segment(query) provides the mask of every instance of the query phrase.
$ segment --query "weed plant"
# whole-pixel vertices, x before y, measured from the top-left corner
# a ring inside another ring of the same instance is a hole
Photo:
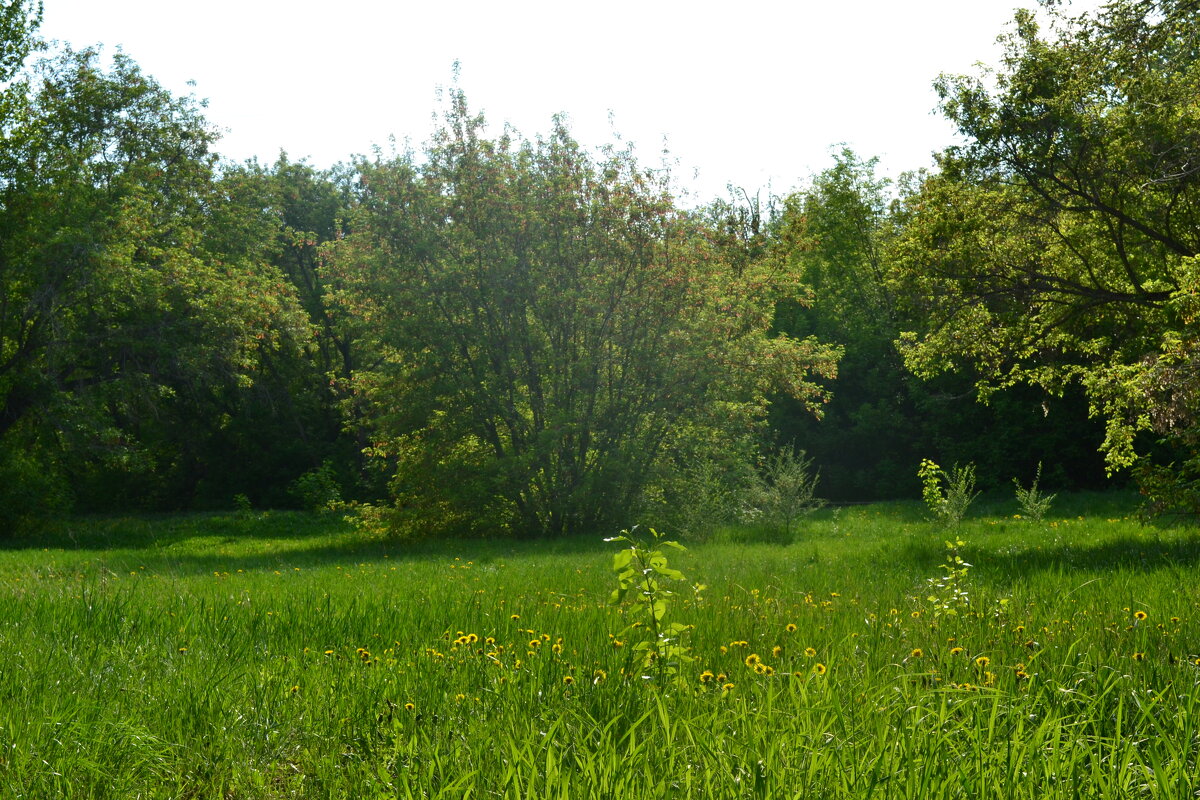
[[[0,566],[0,796],[32,798],[847,798],[1178,798],[1195,796],[1200,758],[1200,541],[1192,528],[1145,528],[1108,502],[1104,516],[1055,514],[1038,524],[1002,515],[966,520],[955,531],[971,569],[959,581],[971,600],[954,615],[936,613],[925,583],[945,561],[943,528],[921,520],[918,503],[816,512],[794,545],[710,542],[673,555],[670,567],[710,588],[672,597],[669,621],[688,625],[688,661],[678,659],[677,680],[648,680],[622,614],[610,604],[614,544],[594,539],[536,543],[446,542],[406,546],[370,539],[330,515],[280,514],[81,520],[63,524],[51,538],[9,544]],[[1067,497],[1060,510],[1096,502]]]

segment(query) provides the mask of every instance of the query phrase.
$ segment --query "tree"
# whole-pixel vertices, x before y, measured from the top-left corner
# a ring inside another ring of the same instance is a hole
[[[233,201],[235,197],[216,179],[215,137],[193,98],[175,98],[118,53],[108,71],[95,50],[65,53],[39,63],[22,84],[22,113],[5,119],[0,153],[0,435],[8,448],[33,445],[64,454],[56,465],[77,475],[88,463],[102,463],[127,474],[155,472],[166,468],[186,472],[194,462],[181,448],[193,447],[198,431],[192,423],[198,415],[217,422],[212,399],[232,387],[251,384],[261,354],[295,345],[308,335],[284,281],[264,265],[273,230],[256,227],[254,211]],[[162,433],[172,420],[182,423],[174,439]],[[205,414],[182,412],[206,406]]]
[[[595,158],[578,146],[560,121],[548,137],[530,142],[507,130],[495,140],[484,137],[484,119],[469,113],[461,93],[455,91],[443,126],[421,159],[411,152],[358,165],[363,196],[352,234],[330,249],[332,301],[365,321],[357,347],[380,356],[380,368],[356,373],[357,385],[374,399],[377,453],[395,459],[398,506],[418,509],[423,524],[453,523],[551,535],[611,525],[632,511],[666,456],[686,440],[720,431],[736,436],[761,421],[767,390],[787,392],[817,406],[824,394],[807,377],[815,372],[832,376],[837,352],[814,341],[768,336],[774,298],[785,289],[783,276],[754,267],[738,273],[721,262],[700,219],[676,208],[662,174],[640,168],[630,152],[611,150]]]
[[[1031,12],[1019,12],[999,69],[979,77],[944,77],[937,83],[943,110],[967,140],[939,156],[941,170],[905,201],[903,232],[894,251],[893,291],[913,301],[908,313],[930,319],[928,328],[901,337],[908,366],[926,375],[968,364],[979,370],[978,389],[983,398],[1003,387],[1026,382],[1060,395],[1071,382],[1085,386],[1094,412],[1107,420],[1106,454],[1110,470],[1129,466],[1135,459],[1135,433],[1155,425],[1164,431],[1182,421],[1152,388],[1164,373],[1162,362],[1192,349],[1193,329],[1183,308],[1197,287],[1195,259],[1200,239],[1200,120],[1193,111],[1200,86],[1200,5],[1180,0],[1116,1],[1095,14],[1068,18],[1047,2],[1051,35],[1044,38]]]

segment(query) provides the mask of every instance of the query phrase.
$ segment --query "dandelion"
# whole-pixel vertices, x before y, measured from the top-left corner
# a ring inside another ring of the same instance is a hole
[[[797,629],[797,625],[790,623],[785,626],[785,631],[789,633],[794,633]]]
[[[766,665],[765,665],[760,662],[758,662],[753,665],[753,668],[756,674],[765,674],[767,669]]]
[[[1177,624],[1180,622],[1180,618],[1176,616],[1172,616],[1170,620],[1172,624]]]
[[[411,702],[407,702],[404,706],[405,710],[412,712],[415,708],[415,704]]]
[[[811,658],[816,657],[817,653],[815,649],[811,647],[807,647],[804,652],[807,657]]]
[[[724,673],[720,673],[716,675],[716,681],[720,683],[724,683],[727,679],[727,675]],[[1197,660],[1200,661],[1200,659]]]
[[[1145,661],[1145,653],[1143,652],[1135,651],[1132,656],[1132,659],[1136,661]]]
[[[598,685],[606,680],[607,674],[605,670],[601,669],[597,669],[594,673],[593,683]]]
[[[540,647],[543,642],[539,639],[533,639],[528,642],[529,649],[534,650]]]
[[[551,649],[554,654],[561,654],[563,649],[561,644],[557,643],[552,645]]]
[[[711,683],[714,679],[714,674],[710,671],[706,670],[699,675],[699,681],[704,684]]]
[[[518,621],[520,618],[519,614],[513,614],[510,616],[510,620],[514,621]]]
[[[823,664],[818,662],[814,666],[814,670],[817,675],[824,675],[827,671],[827,667]]]
[[[914,648],[910,654],[910,658],[917,659],[923,657],[923,650],[920,648]]]
[[[763,669],[762,673],[768,677],[772,677],[775,673],[775,669],[768,665],[762,665]]]
[[[962,654],[965,649],[959,646],[954,646],[956,647],[951,648],[949,652],[951,656],[956,656]]]
[[[186,653],[188,649],[187,647],[179,647],[178,650],[179,653]]]
[[[620,648],[624,646],[624,642],[622,640],[614,639],[612,643],[614,648]]]
[[[783,651],[783,647],[777,645],[777,646],[773,647],[772,652],[773,657],[777,658],[781,655]]]
[[[747,667],[753,667],[761,662],[761,658],[755,653],[752,653],[745,658],[744,662]]]
[[[1139,610],[1134,613],[1135,619],[1139,621],[1143,621],[1147,619],[1147,614],[1144,610]]]
[[[736,685],[732,683],[725,683],[722,687],[722,693],[728,693],[733,691]]]
[[[299,692],[299,685],[294,685],[290,688],[290,692],[294,694]]]
[[[921,614],[919,610],[915,610],[911,612],[910,616],[913,618],[918,618],[922,615]]]
[[[990,658],[986,656],[980,656],[975,659],[975,664],[978,669],[985,669],[989,666],[990,662]]]
[[[466,699],[466,695],[462,693],[458,693],[457,695],[456,693],[455,699],[457,702],[461,702],[465,700]]]
[[[563,677],[563,683],[568,686],[572,685],[576,682],[573,676],[568,675]]]

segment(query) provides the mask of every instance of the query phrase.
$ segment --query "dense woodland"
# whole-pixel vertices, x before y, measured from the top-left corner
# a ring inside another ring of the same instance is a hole
[[[281,157],[273,164],[227,162],[197,100],[168,93],[126,55],[43,47],[36,38],[40,10],[29,0],[0,0],[0,531],[69,512],[347,505],[368,524],[401,534],[556,535],[645,522],[685,531],[752,509],[780,456],[804,450],[822,496],[839,501],[918,496],[918,462],[974,463],[985,488],[1029,481],[1041,461],[1047,487],[1089,488],[1136,480],[1154,511],[1200,510],[1200,298],[1200,4],[1183,0],[1117,0],[1093,16],[1069,17],[1048,2],[1042,27],[1023,11],[1007,32],[1004,60],[978,75],[939,77],[940,110],[962,131],[964,143],[939,154],[936,169],[886,182],[870,157],[843,150],[829,168],[783,198],[740,191],[700,207],[680,204],[666,167],[642,164],[626,146],[584,147],[560,121],[538,136],[489,129],[458,88],[447,91],[440,130],[423,148],[356,156],[329,170]]]

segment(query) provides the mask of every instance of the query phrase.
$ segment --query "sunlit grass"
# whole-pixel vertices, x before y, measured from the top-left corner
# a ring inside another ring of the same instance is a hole
[[[479,542],[405,544],[366,540],[339,519],[283,514],[87,520],[64,523],[48,541],[15,543],[0,559],[0,795],[27,797],[721,797],[908,798],[1185,797],[1194,792],[1200,752],[1199,541],[1193,529],[1143,527],[1125,500],[1065,497],[1043,523],[1029,524],[1000,502],[960,527],[971,604],[954,615],[939,614],[926,595],[943,557],[944,531],[923,521],[916,503],[823,511],[785,543],[760,530],[726,530],[671,561],[706,590],[673,604],[671,618],[694,626],[688,642],[698,661],[683,666],[680,685],[659,686],[635,669],[630,642],[612,638],[625,624],[605,601],[612,587],[611,548],[596,538],[547,543]]]

